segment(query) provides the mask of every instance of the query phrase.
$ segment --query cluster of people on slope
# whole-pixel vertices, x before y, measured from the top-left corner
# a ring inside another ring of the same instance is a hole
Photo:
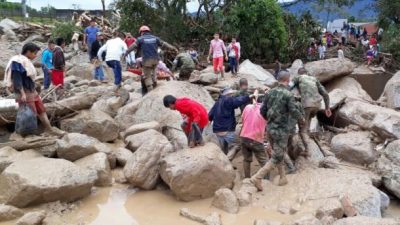
[[[279,83],[276,87],[266,90],[264,95],[260,95],[257,89],[253,94],[248,93],[248,84],[245,78],[240,79],[240,93],[229,88],[225,88],[218,99],[208,113],[206,108],[195,100],[187,98],[177,98],[171,95],[165,96],[163,100],[165,107],[179,111],[184,119],[181,126],[187,137],[189,148],[204,145],[202,133],[206,126],[210,123],[217,138],[221,149],[227,156],[232,161],[240,149],[244,157],[243,166],[245,177],[250,178],[259,191],[263,190],[262,181],[273,168],[278,168],[280,177],[280,186],[287,183],[285,167],[289,168],[288,172],[293,173],[295,169],[293,163],[286,152],[293,141],[293,137],[296,132],[297,123],[300,130],[300,136],[305,147],[304,156],[309,156],[308,145],[309,136],[308,132],[311,120],[320,109],[322,99],[326,105],[325,114],[329,118],[332,114],[329,107],[329,96],[325,89],[315,77],[309,76],[304,68],[300,68],[296,77],[291,80],[289,71],[284,70],[280,71],[277,77]],[[236,131],[237,122],[235,116],[235,111],[239,107],[242,112],[242,125],[238,138]],[[251,177],[251,163],[254,155],[262,168],[257,173]],[[300,95],[297,99],[291,90],[298,88]],[[266,151],[265,142],[270,144]],[[331,153],[323,152],[327,155]]]

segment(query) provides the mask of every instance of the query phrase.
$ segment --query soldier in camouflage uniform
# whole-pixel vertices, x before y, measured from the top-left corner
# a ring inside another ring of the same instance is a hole
[[[300,93],[302,105],[304,109],[305,118],[305,122],[304,126],[300,126],[300,134],[304,144],[308,153],[307,136],[310,126],[310,122],[312,118],[316,115],[320,108],[321,104],[321,100],[323,99],[325,104],[325,113],[327,117],[330,117],[332,114],[329,106],[330,102],[328,93],[318,79],[312,76],[307,75],[307,71],[303,68],[298,69],[298,74],[293,80],[293,85],[292,89],[297,87]]]
[[[178,54],[173,62],[172,72],[173,71],[174,71],[178,68],[180,69],[179,78],[181,80],[188,80],[190,77],[195,68],[195,63],[192,58],[190,54],[183,51],[185,50],[181,49],[180,48],[180,53]]]
[[[301,123],[304,123],[303,115],[296,105],[293,94],[288,90],[288,86],[290,79],[290,74],[286,71],[281,71],[278,76],[279,85],[271,90],[265,98],[263,105],[260,111],[262,116],[268,121],[268,132],[273,150],[272,158],[251,178],[251,180],[260,192],[262,190],[262,180],[265,176],[268,173],[276,167],[278,167],[280,178],[279,185],[283,185],[287,184],[284,166],[284,156],[287,150],[289,134],[292,128],[289,123],[291,117],[297,120]]]

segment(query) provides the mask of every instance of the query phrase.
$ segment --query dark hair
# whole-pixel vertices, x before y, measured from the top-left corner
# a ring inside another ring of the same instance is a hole
[[[245,78],[241,78],[239,81],[239,86],[246,85],[248,85],[248,80]]]
[[[92,22],[96,22],[96,20],[97,19],[93,18],[89,21]]]
[[[22,48],[22,53],[20,54],[24,55],[29,52],[30,52],[34,53],[39,51],[40,49],[40,47],[39,46],[35,44],[30,42],[30,43],[25,44]]]
[[[307,72],[305,68],[303,67],[302,67],[298,69],[298,74],[303,75],[301,74],[306,74]]]
[[[48,44],[55,44],[54,40],[53,39],[49,39],[48,42]]]
[[[176,100],[176,98],[174,96],[170,95],[166,95],[163,99],[163,103],[165,107],[169,107],[171,104],[175,104]]]
[[[60,37],[56,39],[56,43],[59,47],[60,46],[65,43],[65,42],[64,38]]]

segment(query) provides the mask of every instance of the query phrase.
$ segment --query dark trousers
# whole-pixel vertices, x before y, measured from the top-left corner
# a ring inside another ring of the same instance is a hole
[[[237,74],[238,70],[238,65],[237,58],[235,57],[229,57],[229,63],[231,71],[233,74]]]
[[[50,71],[47,67],[43,65],[42,68],[44,75],[44,79],[43,83],[44,89],[48,89],[51,83],[51,78]]]
[[[114,60],[109,60],[111,61],[106,61],[107,65],[111,68],[113,69],[115,79],[114,84],[118,86],[122,85],[121,84],[122,78],[122,70],[121,66],[120,61]]]

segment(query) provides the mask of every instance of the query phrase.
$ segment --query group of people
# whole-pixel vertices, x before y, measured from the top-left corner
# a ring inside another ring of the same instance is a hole
[[[320,109],[322,99],[325,104],[325,116],[330,117],[332,114],[329,107],[329,96],[325,89],[315,77],[309,76],[304,68],[300,68],[296,77],[291,80],[289,71],[281,70],[277,77],[279,84],[274,88],[265,90],[265,94],[259,94],[259,89],[249,94],[247,81],[244,77],[240,81],[240,92],[225,87],[218,99],[208,113],[204,106],[192,99],[186,98],[180,98],[170,95],[164,97],[163,102],[165,107],[179,111],[183,117],[182,129],[188,138],[188,144],[191,148],[204,145],[203,131],[208,124],[212,123],[213,131],[218,139],[221,150],[227,155],[229,159],[233,160],[237,152],[241,150],[244,157],[243,167],[245,177],[250,178],[259,191],[263,190],[262,181],[273,168],[278,168],[280,179],[279,184],[284,186],[287,182],[285,167],[287,166],[290,172],[294,172],[295,168],[287,152],[293,141],[293,137],[296,131],[296,125],[299,125],[300,136],[305,147],[304,156],[309,156],[308,147],[309,137],[308,133],[310,121]],[[234,111],[240,107],[242,113],[241,118],[242,125],[238,138],[236,132],[237,122]],[[257,173],[251,177],[251,163],[254,155],[262,168]],[[296,87],[301,95],[296,97],[293,91]],[[268,141],[270,148],[265,147]]]

